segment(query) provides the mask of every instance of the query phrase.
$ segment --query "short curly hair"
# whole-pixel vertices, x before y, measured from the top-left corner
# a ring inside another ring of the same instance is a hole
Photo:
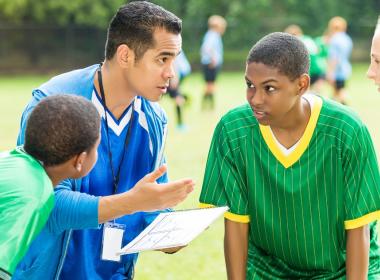
[[[46,166],[52,166],[64,163],[72,157],[85,151],[89,151],[95,144],[100,135],[100,117],[98,111],[91,102],[80,96],[60,94],[47,97],[37,104],[29,116],[26,127],[24,149],[27,153],[43,163]]]
[[[277,68],[279,72],[287,76],[290,80],[294,80],[302,75],[309,72],[310,62],[309,54],[303,42],[296,37],[286,33],[276,32],[267,35],[261,39],[253,46],[248,55],[247,60],[247,64],[255,62],[264,64],[271,67]]]

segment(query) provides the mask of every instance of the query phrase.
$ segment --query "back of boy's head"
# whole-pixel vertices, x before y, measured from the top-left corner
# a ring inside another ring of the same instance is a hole
[[[247,64],[254,63],[261,63],[274,68],[278,69],[279,73],[287,76],[291,81],[309,72],[310,59],[309,54],[304,44],[296,37],[286,33],[276,32],[265,36],[256,43],[249,52],[247,59]]]
[[[108,30],[105,54],[106,59],[113,59],[117,49],[121,44],[125,44],[134,51],[136,57],[136,61],[140,59],[148,49],[153,47],[155,42],[153,36],[156,29],[161,28],[173,34],[180,34],[182,30],[182,22],[176,15],[155,4],[145,1],[134,1],[122,6],[121,6],[110,22]]]
[[[100,117],[98,112],[91,102],[82,97],[73,95],[54,95],[45,98],[39,102],[30,115],[27,122],[24,147],[25,151],[36,159],[40,161],[46,166],[52,166],[64,163],[74,156],[91,149],[98,139],[100,130]]]

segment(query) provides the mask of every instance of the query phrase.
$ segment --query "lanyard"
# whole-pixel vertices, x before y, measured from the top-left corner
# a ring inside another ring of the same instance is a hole
[[[134,100],[132,103],[131,116],[128,129],[126,136],[125,141],[123,148],[122,157],[116,174],[115,171],[113,164],[111,147],[109,133],[109,129],[107,115],[107,108],[105,96],[102,79],[101,67],[101,63],[100,66],[97,72],[98,72],[98,80],[100,92],[102,100],[102,104],[104,109],[105,117],[106,128],[107,138],[108,154],[112,175],[114,191],[114,194],[117,193],[120,176],[121,167],[123,163],[124,159],[124,156],[130,140],[131,128],[133,124],[134,112]]]

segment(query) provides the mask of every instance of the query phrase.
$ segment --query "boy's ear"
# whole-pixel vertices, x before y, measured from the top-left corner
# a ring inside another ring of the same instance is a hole
[[[117,63],[123,68],[128,68],[128,67],[134,60],[134,54],[133,50],[128,47],[128,45],[124,44],[122,44],[118,46],[115,56],[116,56]]]
[[[298,85],[299,89],[299,92],[301,95],[305,93],[308,89],[310,85],[310,77],[309,75],[305,73],[300,76]]]
[[[74,158],[74,167],[79,174],[82,170],[84,162],[87,156],[87,152],[83,152],[79,154]]]

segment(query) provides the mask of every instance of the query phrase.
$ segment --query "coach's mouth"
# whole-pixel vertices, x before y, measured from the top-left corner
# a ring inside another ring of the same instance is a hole
[[[165,94],[167,91],[168,86],[159,86],[158,89],[162,92],[160,93]]]

